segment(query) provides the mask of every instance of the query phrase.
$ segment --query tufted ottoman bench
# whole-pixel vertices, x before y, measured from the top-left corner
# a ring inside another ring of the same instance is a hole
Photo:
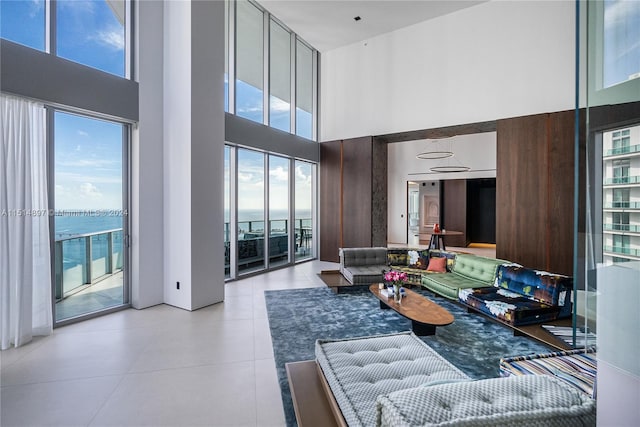
[[[376,397],[399,390],[417,387],[423,384],[436,381],[469,380],[469,377],[429,347],[411,332],[397,334],[342,340],[317,340],[315,350],[316,360],[330,388],[344,419],[349,426],[375,426],[376,416]]]
[[[456,426],[595,426],[595,401],[562,381],[549,376],[521,376],[474,381],[433,350],[411,332],[341,340],[317,340],[315,349],[316,361],[332,399],[339,412],[336,416],[339,425],[358,426],[434,426],[439,425]]]

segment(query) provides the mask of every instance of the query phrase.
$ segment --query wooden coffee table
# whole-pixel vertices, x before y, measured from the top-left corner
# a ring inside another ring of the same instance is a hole
[[[437,326],[445,326],[453,323],[454,317],[449,311],[423,296],[408,289],[405,289],[406,295],[401,301],[401,303],[395,303],[393,297],[387,298],[380,294],[378,284],[372,284],[369,288],[372,293],[380,300],[380,308],[385,309],[392,309],[406,318],[412,321],[412,329],[415,334],[420,336],[431,335],[435,334]]]

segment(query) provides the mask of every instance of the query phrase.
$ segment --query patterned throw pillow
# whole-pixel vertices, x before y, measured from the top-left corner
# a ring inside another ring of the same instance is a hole
[[[403,251],[398,250],[396,251],[392,250],[388,250],[387,257],[387,264],[393,266],[408,266],[408,258],[406,250],[401,250]]]
[[[425,270],[427,269],[429,262],[429,250],[410,250],[407,252],[408,258],[408,264],[410,268]]]

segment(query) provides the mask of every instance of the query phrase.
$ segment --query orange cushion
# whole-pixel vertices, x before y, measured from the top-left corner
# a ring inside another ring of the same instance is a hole
[[[438,272],[442,272],[442,273],[446,272],[446,265],[447,259],[443,257],[433,257],[429,259],[429,264],[427,270],[427,271]]]

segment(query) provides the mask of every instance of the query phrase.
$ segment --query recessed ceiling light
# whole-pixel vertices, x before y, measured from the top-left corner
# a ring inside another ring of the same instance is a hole
[[[354,19],[356,22],[361,20],[361,17],[360,16],[356,16],[355,18],[354,16]]]

